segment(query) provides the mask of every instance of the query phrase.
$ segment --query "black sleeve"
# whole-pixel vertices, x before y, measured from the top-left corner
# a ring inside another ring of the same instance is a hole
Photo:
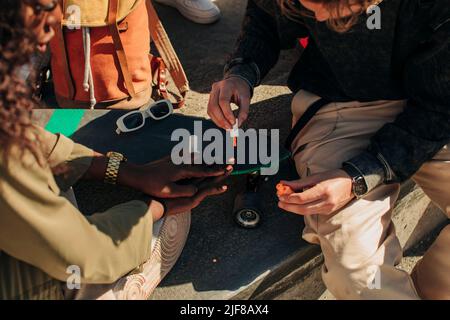
[[[450,17],[446,16],[434,25],[430,40],[423,49],[417,51],[406,64],[404,75],[404,85],[409,99],[404,112],[399,115],[395,122],[387,124],[375,134],[367,152],[349,161],[366,174],[371,174],[377,166],[362,159],[368,159],[369,153],[373,160],[377,158],[383,164],[385,173],[384,182],[402,182],[408,179],[427,161],[432,159],[450,140]]]
[[[286,19],[281,17],[280,9],[275,1],[265,1],[249,0],[246,11],[241,31],[236,43],[234,51],[225,69],[225,77],[236,75],[246,78],[253,88],[260,84],[261,79],[263,79],[278,61],[280,50],[293,46],[295,38],[283,36],[281,40],[279,31],[280,25]],[[297,29],[302,26],[296,24]],[[286,33],[290,32],[287,28]]]

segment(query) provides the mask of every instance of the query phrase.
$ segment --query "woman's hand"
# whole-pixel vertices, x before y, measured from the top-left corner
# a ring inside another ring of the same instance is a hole
[[[249,86],[246,81],[238,77],[230,77],[230,78],[214,83],[210,95],[208,106],[208,114],[216,125],[224,129],[232,129],[236,122],[236,120],[231,107],[231,103],[236,103],[239,107],[239,115],[238,117],[239,125],[242,125],[246,120],[248,116],[251,96],[251,91]]]
[[[292,188],[296,192],[290,195],[284,195],[279,197],[279,207],[287,211],[302,215],[311,215],[316,214],[325,215],[329,215],[345,206],[355,197],[352,191],[352,179],[344,170],[332,170],[317,174],[295,181],[282,181],[282,183]]]
[[[212,166],[210,167],[202,165],[174,165],[169,158],[165,158],[142,166],[126,163],[122,164],[119,172],[118,183],[133,188],[153,197],[164,198],[192,197],[198,194],[199,188],[195,183],[186,183],[188,180],[197,178],[220,177],[224,176],[232,171],[232,166]]]
[[[170,215],[174,215],[188,212],[200,205],[207,197],[218,195],[225,193],[229,188],[225,185],[223,186],[212,186],[201,189],[193,196],[188,198],[184,198],[170,199],[163,200],[165,204],[166,210],[165,214]]]
[[[211,196],[222,194],[228,190],[228,186],[224,183],[225,179],[229,177],[231,170],[224,175],[215,178],[197,179],[192,183],[199,189],[197,193],[190,197],[183,197],[172,199],[167,199],[153,200],[150,204],[151,209],[156,208],[156,213],[161,212],[161,207],[165,207],[164,215],[174,215],[188,212],[200,205],[202,201]],[[162,216],[158,216],[157,220]]]

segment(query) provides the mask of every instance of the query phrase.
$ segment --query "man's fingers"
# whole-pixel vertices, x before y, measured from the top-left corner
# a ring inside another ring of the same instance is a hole
[[[279,182],[290,187],[295,191],[300,192],[304,190],[302,189],[309,188],[310,188],[321,182],[319,175],[313,175],[297,180],[291,181],[287,181],[283,180]]]
[[[216,88],[213,84],[213,88],[210,94],[208,105],[208,114],[211,118],[214,123],[221,128],[226,129],[231,129],[229,122],[227,120],[224,115],[220,106],[219,101],[220,89]]]
[[[219,99],[219,105],[221,109],[223,114],[228,122],[230,126],[229,130],[233,127],[236,122],[236,119],[232,111],[231,104],[233,96],[233,94],[231,90],[227,85],[220,90]]]
[[[317,186],[307,190],[303,192],[280,196],[279,199],[284,202],[292,204],[306,204],[311,203],[320,199],[324,197],[324,196]]]
[[[306,205],[302,205],[292,204],[281,201],[278,204],[279,208],[280,208],[286,211],[300,215],[306,216],[315,214],[319,214],[323,213],[323,205],[324,205],[323,201],[320,200]]]
[[[245,95],[246,96],[241,96],[239,100],[239,115],[238,117],[239,125],[242,125],[247,120],[249,111],[250,103],[250,97]]]

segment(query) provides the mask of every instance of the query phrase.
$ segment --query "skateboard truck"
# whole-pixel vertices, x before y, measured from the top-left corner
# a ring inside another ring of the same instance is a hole
[[[242,193],[238,194],[235,199],[233,210],[236,223],[243,228],[250,229],[256,228],[261,223],[262,207],[262,197],[258,190],[261,179],[260,170],[256,170],[248,174],[247,173],[246,190]],[[237,146],[237,139],[239,136],[239,123],[237,118],[235,124],[230,132],[230,136],[233,140],[233,145],[235,149]]]
[[[261,220],[261,202],[260,195],[258,192],[258,185],[261,177],[258,170],[247,175],[246,191],[237,195],[235,199],[233,211],[236,223],[243,228],[251,229],[257,227]],[[237,148],[237,139],[239,136],[239,123],[237,118],[235,124],[230,132],[230,136],[233,140],[233,147]]]
[[[240,226],[247,229],[251,229],[255,228],[259,225],[261,221],[262,209],[262,198],[260,193],[258,189],[261,178],[259,171],[255,171],[247,176],[246,190],[242,193],[238,194],[235,199],[233,211],[235,218],[236,223]]]

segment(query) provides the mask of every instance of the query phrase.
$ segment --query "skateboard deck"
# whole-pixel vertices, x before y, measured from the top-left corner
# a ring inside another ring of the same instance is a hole
[[[147,117],[144,127],[134,132],[117,134],[117,130],[116,120],[128,112],[124,110],[95,110],[73,109],[35,109],[33,113],[33,122],[51,132],[63,134],[77,142],[103,153],[114,151],[122,153],[131,161],[138,164],[144,164],[171,155],[172,149],[181,142],[170,139],[175,129],[187,129],[192,136],[195,131],[195,123],[201,122],[202,133],[213,128],[222,131],[224,142],[227,137],[225,130],[219,129],[212,121],[202,118],[178,114],[174,114],[163,120],[157,121]],[[242,175],[257,172],[270,165],[261,163],[259,157],[251,159],[249,149],[254,146],[247,142],[245,149],[245,161],[241,161],[235,165],[233,175]],[[289,158],[291,154],[285,149],[280,146],[279,155],[275,159],[280,162]],[[213,142],[202,141],[202,152]],[[270,155],[270,137],[266,137],[268,154]],[[224,158],[222,163],[227,162]],[[279,165],[279,163],[274,163],[273,165]]]

